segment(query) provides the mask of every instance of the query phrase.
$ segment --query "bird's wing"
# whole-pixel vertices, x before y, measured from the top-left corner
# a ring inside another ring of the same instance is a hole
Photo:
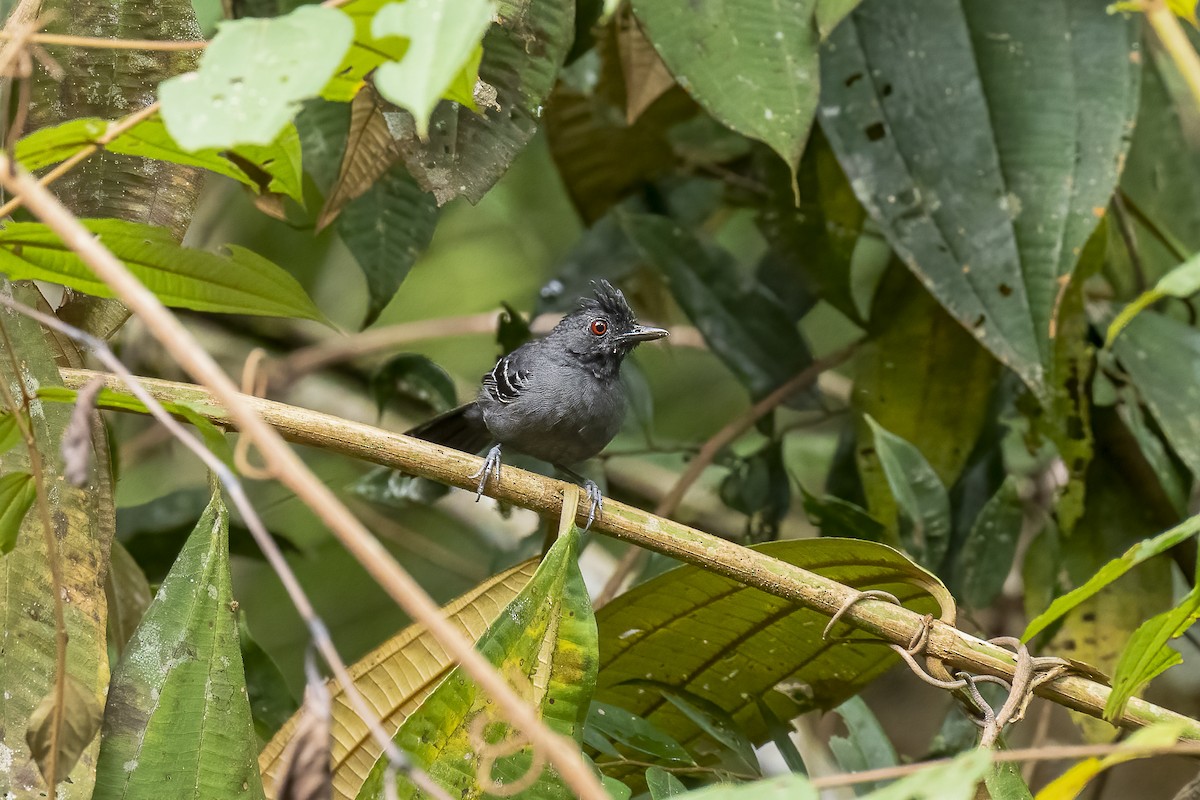
[[[518,398],[523,390],[528,386],[531,373],[527,370],[521,368],[520,349],[508,355],[501,357],[491,371],[483,376],[482,384],[486,392],[495,400],[503,404],[509,404]]]

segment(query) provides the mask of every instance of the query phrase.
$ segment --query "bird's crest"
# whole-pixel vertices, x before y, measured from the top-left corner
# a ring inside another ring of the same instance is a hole
[[[580,309],[590,311],[600,311],[613,320],[631,324],[635,324],[635,317],[633,312],[621,291],[605,280],[599,280],[592,283],[595,297],[580,299]]]

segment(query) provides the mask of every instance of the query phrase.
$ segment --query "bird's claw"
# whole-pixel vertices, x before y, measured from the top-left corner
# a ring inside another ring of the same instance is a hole
[[[601,515],[603,508],[603,496],[599,487],[593,480],[585,480],[583,487],[588,497],[589,507],[588,516],[584,531],[589,530],[595,518]]]
[[[500,477],[501,461],[501,445],[495,445],[489,451],[480,469],[469,477],[479,479],[476,494],[476,503],[480,499],[486,487],[487,481],[491,476],[497,483]]]

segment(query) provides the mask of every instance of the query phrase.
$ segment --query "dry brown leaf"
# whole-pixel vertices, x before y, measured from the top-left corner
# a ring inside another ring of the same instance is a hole
[[[358,689],[380,717],[387,734],[394,735],[404,720],[452,669],[452,663],[440,645],[422,626],[413,625],[405,629],[351,667],[350,673]],[[358,718],[339,685],[330,681],[329,686],[333,708],[332,741],[333,798],[353,799],[382,752],[363,721]],[[475,641],[532,577],[537,567],[537,559],[532,559],[492,578],[445,606],[443,611],[454,627]],[[291,741],[298,736],[303,725],[303,710],[288,721],[262,751],[259,761],[265,787],[277,787],[287,762],[285,751]],[[268,789],[268,799],[283,800],[283,796]]]
[[[92,433],[92,421],[95,413],[96,399],[105,381],[98,377],[93,379],[78,392],[71,417],[62,437],[60,448],[63,461],[63,477],[71,486],[82,487],[88,484],[93,446]]]
[[[67,675],[63,697],[63,712],[57,740],[57,760],[55,766],[55,777],[49,776],[54,722],[53,718],[56,705],[56,693],[53,689],[41,702],[30,717],[30,725],[26,732],[26,741],[47,785],[55,785],[58,778],[68,775],[99,730],[103,713],[94,693],[72,676]]]
[[[628,6],[627,11],[617,18],[617,42],[625,88],[626,102],[626,121],[631,125],[657,100],[676,84],[674,78],[652,44],[642,31]]]
[[[339,172],[330,190],[316,223],[316,229],[320,231],[334,221],[347,204],[361,195],[400,158],[400,150],[382,113],[388,105],[369,82],[357,94],[351,104],[351,122]]]

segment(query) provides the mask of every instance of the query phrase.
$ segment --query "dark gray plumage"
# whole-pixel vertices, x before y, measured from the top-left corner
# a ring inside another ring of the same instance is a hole
[[[637,344],[669,335],[666,330],[640,326],[622,293],[606,281],[594,283],[594,297],[581,300],[578,310],[563,318],[545,338],[527,343],[500,359],[483,380],[476,400],[443,414],[410,431],[409,435],[471,453],[493,444],[479,473],[478,497],[490,476],[499,476],[502,446],[550,463],[577,480],[582,481],[591,501],[588,526],[603,506],[600,492],[594,481],[583,481],[570,467],[595,456],[617,435],[626,413],[625,391],[619,375],[622,362]]]

